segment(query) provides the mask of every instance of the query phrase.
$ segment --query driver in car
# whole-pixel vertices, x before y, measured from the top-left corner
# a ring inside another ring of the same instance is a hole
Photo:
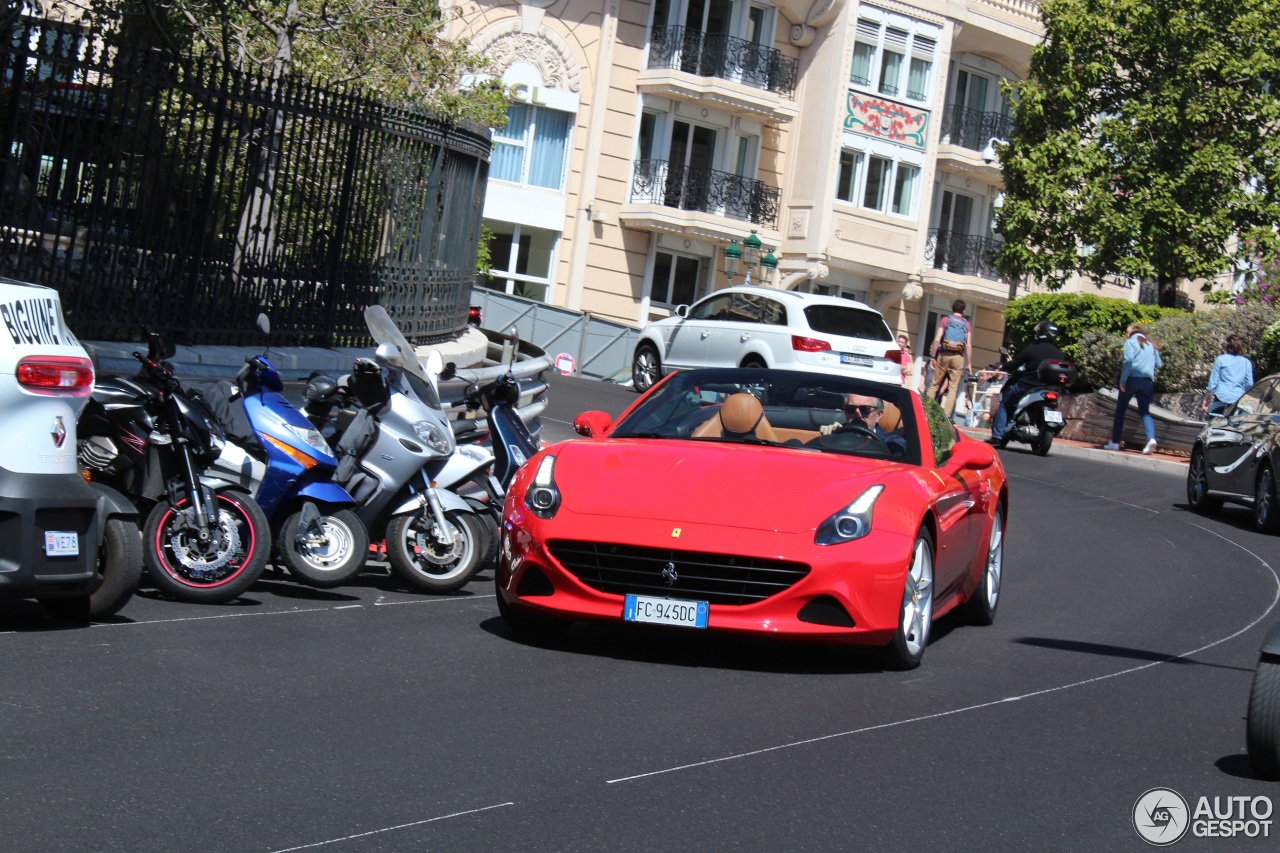
[[[821,436],[837,435],[843,433],[869,432],[882,441],[893,455],[904,455],[906,451],[906,439],[901,435],[896,433],[887,433],[878,425],[884,410],[883,400],[876,397],[853,394],[848,394],[844,410],[846,420],[843,424],[839,421],[820,427]]]

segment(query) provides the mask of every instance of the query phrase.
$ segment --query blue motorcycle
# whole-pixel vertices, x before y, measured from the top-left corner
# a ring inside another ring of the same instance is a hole
[[[213,468],[221,475],[248,488],[271,523],[279,559],[292,575],[308,585],[324,588],[337,587],[357,574],[365,565],[370,541],[366,527],[353,509],[357,503],[345,489],[330,480],[339,463],[326,441],[302,413],[280,393],[284,387],[279,374],[264,355],[248,357],[232,384],[224,381],[204,388],[204,398],[225,426],[228,443]]]

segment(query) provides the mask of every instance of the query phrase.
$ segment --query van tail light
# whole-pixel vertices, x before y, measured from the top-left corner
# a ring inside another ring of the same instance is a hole
[[[28,391],[39,394],[80,397],[91,394],[94,383],[94,371],[91,361],[86,358],[66,356],[31,356],[21,360],[17,365],[16,376],[19,385]]]
[[[1045,393],[1045,399],[1052,407],[1057,408],[1060,398],[1058,393],[1050,391]]]
[[[828,342],[814,338],[793,335],[791,341],[793,350],[805,352],[811,352],[830,351],[831,347]]]

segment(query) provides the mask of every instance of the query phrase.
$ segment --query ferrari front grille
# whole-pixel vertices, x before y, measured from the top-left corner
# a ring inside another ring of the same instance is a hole
[[[602,592],[621,595],[634,594],[678,597],[724,605],[743,605],[762,601],[789,588],[808,574],[811,568],[803,563],[728,554],[702,553],[604,543],[555,540],[548,543],[551,554],[564,568],[590,587]]]

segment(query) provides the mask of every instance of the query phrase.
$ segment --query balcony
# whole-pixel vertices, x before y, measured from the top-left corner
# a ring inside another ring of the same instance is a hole
[[[1002,280],[992,260],[1004,241],[939,229],[930,229],[924,251],[924,260],[931,268],[959,275],[980,277],[994,281]]]
[[[952,104],[943,111],[941,131],[941,141],[943,145],[950,144],[974,151],[982,151],[992,138],[1007,140],[1011,132],[1013,121],[1011,116],[994,112],[982,112],[964,107],[958,104]]]
[[[776,230],[780,207],[780,190],[759,181],[712,169],[696,169],[672,164],[664,160],[642,160],[635,162],[628,203],[620,212],[620,219],[625,226],[648,231],[662,231],[722,239],[724,234],[742,230],[741,223],[749,223],[765,231]]]
[[[644,93],[686,101],[713,100],[719,109],[725,109],[736,115],[769,122],[790,122],[799,111],[793,97],[798,76],[798,61],[772,48],[722,34],[708,34],[682,26],[658,27],[652,31],[647,68],[639,74],[638,86]]]

